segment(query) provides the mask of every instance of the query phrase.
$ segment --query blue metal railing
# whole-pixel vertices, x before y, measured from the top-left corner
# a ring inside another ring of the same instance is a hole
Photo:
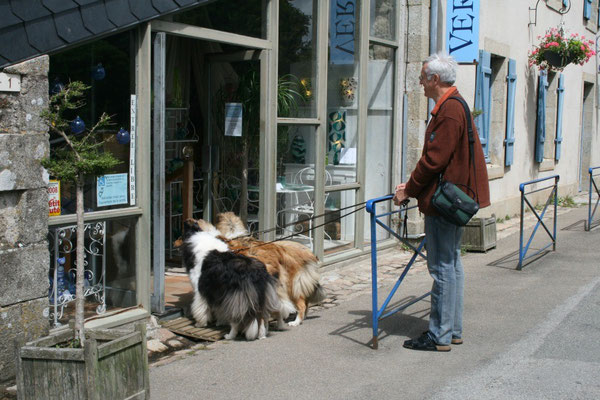
[[[585,231],[590,231],[591,230],[593,218],[600,202],[600,191],[594,179],[595,176],[600,176],[600,172],[594,175],[594,170],[600,170],[600,167],[589,167],[589,190],[588,213],[588,217],[587,222],[585,225]],[[596,194],[598,195],[598,199],[596,201],[592,212],[592,198],[593,196],[592,189],[595,189]]]
[[[418,256],[426,259],[422,252],[425,244],[425,236],[421,241],[417,247],[415,247],[399,234],[384,223],[380,218],[386,217],[395,214],[405,215],[408,210],[417,207],[415,206],[407,207],[403,206],[399,209],[378,215],[376,211],[376,204],[384,201],[388,201],[392,199],[394,195],[387,195],[382,197],[369,200],[366,204],[366,210],[370,213],[371,229],[371,254],[372,276],[372,324],[373,336],[372,343],[373,349],[378,349],[378,325],[379,321],[395,313],[404,309],[430,295],[430,292],[386,312],[388,305],[411,267]],[[380,308],[379,309],[378,303],[377,270],[377,224],[398,239],[412,250],[413,254],[397,281]]]
[[[551,246],[556,251],[557,216],[558,194],[558,188],[559,174],[547,177],[525,182],[520,184],[519,189],[521,193],[520,237],[519,248],[519,260],[517,268],[518,270],[522,269],[524,261],[539,254]],[[545,246],[534,253],[526,256],[532,241],[540,225],[543,227],[551,239],[551,243]],[[524,207],[526,203],[538,220],[525,246],[523,246],[524,226]],[[552,188],[552,190],[540,215],[537,212],[527,198],[526,195],[546,190]],[[549,205],[552,201],[554,205],[553,233],[551,233],[543,222],[543,218]],[[525,186],[531,185],[540,182],[546,181],[554,178],[554,184],[549,186],[525,192]]]

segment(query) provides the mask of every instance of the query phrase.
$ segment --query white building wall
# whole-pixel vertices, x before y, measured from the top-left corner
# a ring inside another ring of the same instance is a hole
[[[600,166],[600,154],[597,150],[600,143],[597,127],[597,62],[595,58],[583,66],[569,65],[563,71],[565,78],[565,96],[562,131],[563,139],[561,157],[557,163],[547,159],[541,164],[534,161],[535,145],[535,129],[537,109],[537,81],[539,73],[536,67],[528,67],[528,52],[539,42],[538,35],[544,35],[547,29],[559,26],[562,20],[567,34],[576,33],[595,40],[596,33],[584,26],[583,11],[583,1],[571,0],[571,9],[563,16],[552,7],[560,8],[562,0],[539,1],[537,8],[537,20],[534,26],[534,13],[528,10],[536,3],[522,0],[480,0],[480,26],[479,48],[517,60],[517,84],[515,104],[515,130],[514,163],[509,167],[503,167],[503,144],[505,128],[505,112],[501,130],[493,128],[489,139],[493,148],[495,141],[500,155],[489,167],[492,207],[482,210],[482,216],[494,214],[499,217],[516,214],[519,210],[519,183],[555,174],[560,174],[559,196],[576,194],[579,186],[579,167],[584,81],[594,85],[592,112],[588,113],[593,119],[588,126],[591,130],[591,151],[589,163],[593,166]],[[475,66],[461,64],[456,85],[473,106],[475,86]],[[438,44],[439,48],[445,48],[446,28],[445,24],[447,1],[440,0],[439,5],[442,11],[439,20],[439,28],[442,32],[442,42]],[[592,17],[588,25],[596,30],[598,0],[594,0],[592,7]],[[547,118],[555,118],[556,113],[549,113]],[[587,190],[587,183],[582,189]]]

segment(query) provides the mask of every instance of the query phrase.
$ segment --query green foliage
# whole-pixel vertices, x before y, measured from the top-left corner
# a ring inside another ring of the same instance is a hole
[[[64,139],[64,143],[53,148],[51,157],[41,160],[42,165],[49,171],[51,175],[61,180],[76,182],[78,178],[86,175],[101,174],[122,163],[110,153],[102,152],[103,141],[97,138],[98,131],[111,125],[110,118],[107,114],[103,114],[98,121],[92,128],[77,136],[69,134],[69,122],[64,116],[67,111],[79,109],[85,105],[82,99],[89,87],[78,81],[67,84],[65,89],[51,97],[49,108],[42,112],[42,116],[51,130],[59,135]]]

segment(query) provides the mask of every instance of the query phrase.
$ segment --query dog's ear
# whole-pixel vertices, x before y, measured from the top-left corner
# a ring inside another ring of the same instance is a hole
[[[184,221],[184,223],[183,230],[184,228],[184,233],[193,232],[197,232],[201,231],[200,227],[198,226],[197,221],[191,218],[190,218]]]

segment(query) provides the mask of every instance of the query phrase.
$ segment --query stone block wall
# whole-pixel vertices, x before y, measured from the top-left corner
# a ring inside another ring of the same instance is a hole
[[[406,64],[408,105],[408,119],[406,151],[406,174],[405,181],[409,178],[411,173],[420,157],[424,143],[424,137],[428,115],[427,109],[428,101],[419,82],[422,63],[429,55],[429,22],[430,0],[408,0],[408,26],[407,30],[408,44]],[[415,208],[409,215],[408,230],[410,235],[424,232],[423,219]]]
[[[47,239],[48,209],[48,197],[47,192],[48,176],[39,161],[48,155],[49,149],[47,129],[39,114],[48,105],[48,82],[47,78],[49,62],[47,55],[6,68],[2,72],[21,75],[21,92],[0,92],[0,383],[12,379],[15,374],[14,362],[15,358],[14,339],[30,341],[47,334],[49,327],[48,318],[43,316],[48,313],[48,285],[49,257]]]

